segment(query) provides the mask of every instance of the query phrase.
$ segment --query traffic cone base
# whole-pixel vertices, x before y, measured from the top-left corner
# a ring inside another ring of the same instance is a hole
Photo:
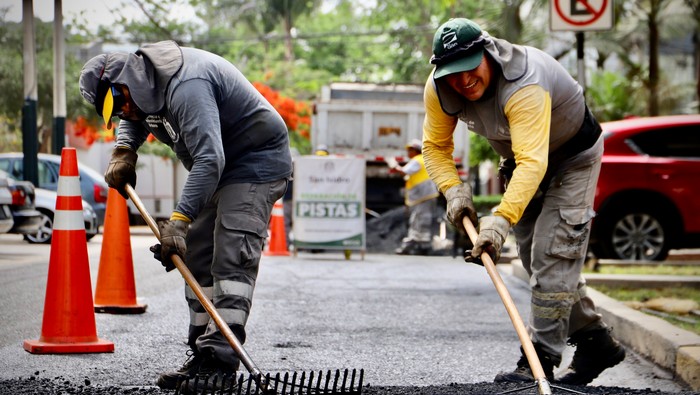
[[[38,340],[24,340],[24,349],[31,353],[83,353],[114,352],[114,343],[97,338],[94,311],[92,305],[92,290],[85,229],[82,217],[82,201],[77,163],[77,154],[75,148],[63,148],[59,173],[58,192],[52,238],[41,335]]]
[[[268,248],[264,251],[264,255],[271,256],[290,256],[287,246],[284,219],[284,211],[282,198],[275,202],[271,215],[270,226],[270,236],[268,242]]]
[[[147,308],[147,304],[142,304],[134,303],[136,304],[124,305],[99,305],[95,304],[94,307],[96,313],[121,314],[140,314],[145,313]]]
[[[44,342],[40,340],[24,340],[24,349],[29,352],[35,354],[53,354],[76,353],[95,353],[114,352],[114,343],[109,341],[97,338],[96,340],[87,342],[60,343],[48,342]]]
[[[100,262],[95,292],[94,311],[98,313],[123,314],[141,314],[146,311],[147,305],[138,303],[136,294],[128,214],[126,199],[119,194],[117,190],[110,188],[108,194]]]

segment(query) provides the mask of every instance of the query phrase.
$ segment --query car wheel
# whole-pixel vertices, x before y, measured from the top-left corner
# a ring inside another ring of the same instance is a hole
[[[660,210],[632,206],[625,209],[609,210],[605,215],[601,215],[597,220],[601,220],[598,231],[598,246],[593,250],[599,257],[604,258],[638,261],[659,261],[667,258],[670,247],[671,229]]]
[[[24,235],[24,239],[30,243],[37,244],[49,244],[51,241],[52,235],[53,219],[51,215],[42,211],[41,213],[42,223],[37,233]]]

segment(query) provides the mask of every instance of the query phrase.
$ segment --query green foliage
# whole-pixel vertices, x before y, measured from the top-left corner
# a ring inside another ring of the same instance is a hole
[[[67,24],[66,88],[68,119],[81,115],[97,120],[96,112],[78,95],[77,76],[85,59],[77,60],[70,50],[78,45],[99,41],[115,43],[142,43],[170,39],[217,53],[232,62],[252,81],[261,82],[296,100],[313,100],[320,92],[322,86],[334,81],[424,83],[432,67],[429,63],[434,30],[450,17],[469,17],[476,21],[493,36],[543,48],[557,48],[556,58],[561,58],[575,50],[572,34],[551,34],[547,24],[549,2],[542,0],[512,0],[501,2],[485,0],[378,0],[363,2],[352,0],[213,0],[128,0],[140,8],[142,13],[135,17],[123,14],[115,21],[95,29],[95,22],[79,16]],[[680,86],[669,83],[663,74],[674,72],[663,67],[652,94],[646,49],[650,41],[648,19],[652,15],[658,19],[659,37],[666,42],[678,41],[694,30],[700,36],[700,20],[696,3],[690,0],[664,0],[658,13],[652,14],[647,1],[622,0],[615,3],[615,30],[586,33],[586,48],[597,52],[598,68],[603,70],[607,59],[616,58],[620,73],[594,72],[587,93],[591,107],[601,121],[644,114],[651,95],[657,95],[660,113],[674,113],[688,110],[693,99],[697,104],[697,83]],[[22,24],[5,22],[5,14],[0,6],[0,117],[0,130],[4,135],[18,132],[23,101]],[[46,130],[52,126],[52,22],[36,22],[40,129]],[[469,165],[473,166],[485,160],[498,160],[494,152],[477,136],[472,135],[472,152]],[[124,8],[115,4],[115,13]]]
[[[631,80],[619,74],[608,71],[599,71],[592,75],[591,81],[586,93],[589,100],[589,105],[596,118],[601,122],[623,119],[628,116],[643,114],[645,105],[643,98],[642,85],[640,81]]]
[[[499,204],[502,198],[502,195],[477,195],[473,196],[473,201],[475,208],[477,212],[483,214],[487,214],[491,212],[491,210]]]
[[[497,164],[500,159],[499,155],[496,153],[485,138],[475,133],[470,132],[470,144],[469,163],[469,167],[474,167],[486,161],[492,161]]]
[[[3,120],[0,124],[0,134],[13,136],[2,140],[4,144],[11,144],[13,150],[21,150],[21,118],[24,99],[23,27],[21,23],[9,22],[0,18],[0,93],[0,116]],[[48,152],[48,141],[53,123],[53,77],[54,73],[53,50],[53,23],[35,19],[36,72],[37,82],[37,110],[40,150]],[[79,115],[96,116],[94,109],[90,109],[80,95],[77,80],[82,64],[73,56],[67,53],[65,59],[66,81],[66,119],[73,119]],[[66,33],[66,41],[70,45],[73,36]]]

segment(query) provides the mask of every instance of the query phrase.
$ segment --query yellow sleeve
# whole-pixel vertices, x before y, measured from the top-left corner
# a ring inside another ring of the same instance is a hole
[[[424,94],[424,102],[426,113],[423,128],[423,147],[422,152],[426,169],[432,179],[443,193],[452,186],[462,183],[457,172],[453,156],[454,146],[453,133],[458,121],[457,117],[448,115],[442,111],[433,81],[432,72],[425,85]]]
[[[184,221],[188,223],[191,223],[192,221],[190,218],[183,214],[179,212],[175,211],[173,211],[170,218],[171,221],[175,220],[179,220]]]
[[[518,90],[507,102],[504,111],[509,123],[513,150],[516,166],[511,179],[495,214],[502,216],[514,225],[520,220],[525,209],[536,192],[547,170],[551,116],[551,98],[548,92],[538,85],[531,85]]]

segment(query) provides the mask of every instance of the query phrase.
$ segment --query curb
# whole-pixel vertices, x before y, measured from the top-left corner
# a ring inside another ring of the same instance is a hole
[[[615,330],[615,337],[620,341],[638,353],[661,367],[673,372],[675,377],[681,380],[695,391],[700,390],[700,335],[677,327],[658,317],[651,316],[631,308],[620,302],[605,295],[589,286],[586,291],[596,305],[597,309],[603,316],[604,321]],[[510,262],[513,276],[528,283],[528,276],[519,259],[515,259]]]

